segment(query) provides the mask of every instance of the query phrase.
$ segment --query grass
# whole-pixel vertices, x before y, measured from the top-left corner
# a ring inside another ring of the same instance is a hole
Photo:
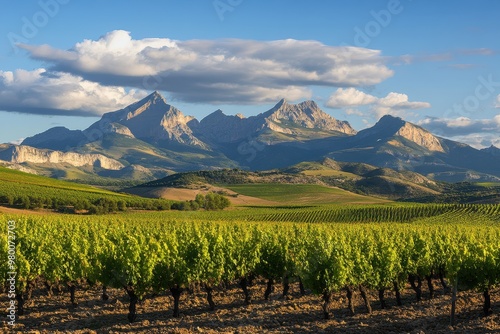
[[[351,179],[360,179],[361,177],[352,173],[341,171],[330,169],[324,169],[322,170],[308,170],[302,171],[302,174],[309,176],[329,176],[346,178]]]
[[[288,205],[319,204],[332,204],[355,203],[363,204],[386,203],[391,201],[372,197],[355,194],[342,189],[311,184],[243,184],[239,185],[224,185],[224,187],[243,195],[255,197],[277,202],[284,203]]]
[[[477,185],[485,187],[500,187],[500,182],[480,182],[475,184],[477,184]]]
[[[3,167],[0,167],[0,182],[8,182],[21,184],[54,188],[55,191],[60,190],[73,190],[97,194],[120,196],[129,196],[127,195],[121,194],[98,188],[82,184],[74,183],[55,179],[27,173]]]

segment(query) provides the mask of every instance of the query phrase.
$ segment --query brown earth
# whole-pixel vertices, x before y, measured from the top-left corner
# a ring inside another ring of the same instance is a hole
[[[147,298],[138,305],[137,321],[131,324],[127,322],[128,300],[123,290],[108,289],[109,301],[101,301],[99,288],[78,289],[76,295],[79,306],[70,307],[68,291],[47,298],[45,288],[37,288],[24,316],[19,318],[13,332],[3,319],[3,332],[33,333],[301,333],[457,333],[500,333],[500,288],[492,289],[492,302],[493,314],[488,317],[482,317],[482,294],[471,291],[458,293],[456,325],[449,326],[451,296],[435,283],[437,289],[435,298],[430,300],[424,289],[423,301],[417,303],[412,289],[402,290],[403,306],[397,306],[392,291],[385,294],[389,309],[380,309],[375,292],[370,292],[373,314],[368,314],[359,293],[355,294],[356,315],[351,316],[347,308],[345,293],[335,293],[332,304],[332,319],[322,320],[321,297],[308,293],[304,296],[300,296],[297,283],[292,283],[289,298],[281,299],[281,286],[277,285],[268,302],[263,299],[265,282],[259,279],[251,288],[253,300],[251,305],[244,305],[242,291],[235,284],[226,290],[218,289],[213,296],[218,308],[209,312],[203,291],[184,292],[181,297],[181,313],[179,318],[172,317],[172,296],[165,294]],[[7,297],[4,293],[0,298],[1,305],[8,305]]]
[[[39,215],[56,214],[56,213],[50,210],[41,210],[43,209],[37,210],[19,209],[0,206],[0,214],[9,214],[34,215],[32,214]]]
[[[161,187],[157,188],[149,187],[137,187],[126,190],[133,194],[138,195],[143,197],[158,198],[160,197],[165,199],[181,201],[194,200],[197,194],[206,194],[210,192],[220,192],[226,195],[233,205],[259,205],[268,206],[281,204],[277,202],[254,197],[242,195],[226,188],[216,187],[209,185],[204,185],[203,187],[189,188],[181,188]]]

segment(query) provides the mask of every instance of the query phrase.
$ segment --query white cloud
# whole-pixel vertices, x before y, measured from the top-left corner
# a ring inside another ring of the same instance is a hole
[[[346,115],[350,115],[363,116],[364,114],[363,112],[358,109],[354,108],[348,108],[344,110],[344,112]]]
[[[367,94],[352,87],[348,88],[340,88],[335,91],[329,98],[326,104],[327,107],[335,108],[339,108],[353,106],[358,106],[371,104],[375,103],[378,99],[374,96]]]
[[[490,119],[482,119],[474,120],[466,117],[450,118],[442,118],[428,117],[418,122],[418,124],[435,134],[444,137],[457,141],[467,143],[472,146],[478,148],[488,147],[492,145],[500,147],[500,113]]]
[[[65,73],[55,72],[51,73],[42,68],[31,71],[22,70],[10,71],[0,71],[0,110],[43,114],[100,115],[105,112],[118,109],[135,102],[146,95],[145,91],[131,90],[127,92],[123,87],[103,86],[97,83],[85,80],[80,77]]]
[[[380,117],[386,114],[390,114],[396,116],[404,116],[407,110],[413,110],[427,108],[431,106],[428,102],[410,102],[408,96],[405,94],[391,92],[385,97],[379,99],[373,109],[378,117]]]
[[[500,114],[490,119],[485,119],[473,120],[466,117],[461,117],[449,119],[447,118],[441,118],[427,117],[417,123],[434,133],[447,137],[464,136],[473,134],[492,133],[499,135],[500,129]]]
[[[10,144],[19,145],[23,142],[25,138],[21,138],[16,140],[10,141]]]
[[[387,96],[380,98],[370,95],[351,87],[346,89],[342,88],[337,89],[330,97],[326,104],[327,107],[337,108],[346,107],[353,107],[366,105],[370,107],[371,112],[375,114],[379,118],[386,114],[391,114],[395,116],[404,116],[407,110],[412,110],[425,108],[429,108],[430,104],[426,102],[410,102],[408,96],[405,94],[390,92]]]
[[[150,38],[134,40],[127,31],[119,30],[109,33],[96,40],[85,40],[69,50],[59,50],[46,45],[39,46],[19,45],[30,53],[31,57],[48,62],[52,65],[49,70],[70,73],[104,85],[132,87],[149,90],[161,90],[170,92],[173,98],[189,102],[227,103],[231,104],[260,103],[274,102],[278,99],[284,97],[291,100],[311,97],[310,85],[334,87],[375,85],[393,75],[393,71],[384,64],[386,60],[379,51],[356,47],[336,47],[323,44],[317,41],[287,40],[263,41],[234,39],[214,40],[193,40],[181,41],[164,38]]]

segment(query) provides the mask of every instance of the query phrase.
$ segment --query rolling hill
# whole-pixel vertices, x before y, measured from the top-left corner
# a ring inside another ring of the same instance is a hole
[[[0,167],[0,206],[7,206],[12,208],[33,209],[45,209],[72,212],[80,211],[94,213],[103,213],[117,211],[123,211],[128,208],[155,209],[166,209],[170,208],[170,203],[166,201],[161,200],[141,198],[124,193],[119,193],[86,185],[69,182],[41,176],[31,174],[2,167]]]

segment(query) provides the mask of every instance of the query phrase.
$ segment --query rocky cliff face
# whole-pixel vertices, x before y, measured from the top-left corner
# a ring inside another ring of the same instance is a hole
[[[357,136],[360,139],[371,141],[373,143],[382,140],[390,140],[395,136],[400,136],[430,151],[440,152],[444,152],[440,139],[436,137],[426,130],[411,123],[407,122],[400,118],[389,115],[384,115],[373,127],[360,131]]]
[[[431,151],[444,152],[444,150],[439,139],[427,131],[410,123],[405,122],[405,123],[395,134],[405,138],[415,143],[420,146],[424,147]]]
[[[309,129],[319,129],[329,131],[335,131],[351,135],[355,134],[356,132],[349,124],[348,122],[337,120],[320,109],[318,105],[313,101],[307,101],[297,104],[289,104],[283,99],[273,108],[265,113],[264,114],[265,119],[272,122],[285,124],[287,123]]]
[[[156,143],[159,141],[170,141],[174,143],[187,145],[209,150],[209,146],[194,136],[190,126],[196,126],[197,121],[191,116],[186,116],[178,109],[168,104],[164,98],[157,92],[155,92],[144,99],[124,109],[118,111],[105,114],[101,120],[95,124],[102,122],[107,122],[111,124],[119,124],[130,132],[131,135],[150,143]]]
[[[16,163],[30,162],[44,164],[61,163],[60,169],[68,168],[65,164],[77,166],[97,165],[110,170],[102,172],[111,177],[129,178],[133,175],[142,174],[149,178],[152,174],[145,170],[131,168],[121,171],[122,164],[114,159],[120,159],[126,165],[137,164],[159,172],[232,167],[237,166],[254,169],[270,169],[331,156],[340,161],[364,162],[383,167],[422,169],[428,173],[444,166],[453,166],[462,169],[475,170],[494,175],[498,174],[500,150],[494,147],[479,151],[467,145],[437,137],[419,126],[406,122],[400,118],[387,115],[381,118],[373,127],[356,132],[347,122],[340,121],[321,110],[313,100],[292,105],[283,99],[268,111],[246,118],[240,114],[230,116],[218,110],[199,121],[171,106],[159,93],[155,92],[147,97],[123,109],[105,114],[101,119],[84,131],[56,127],[26,139],[23,146],[0,145],[0,160]],[[48,164],[47,170],[60,167]],[[83,151],[101,154],[79,154]]]
[[[0,152],[0,159],[12,163],[18,164],[28,162],[41,164],[52,163],[56,164],[65,163],[75,166],[94,166],[112,170],[118,170],[124,167],[120,162],[106,157],[100,154],[83,154],[72,152],[63,152],[44,149],[39,149],[22,145],[11,145]]]
[[[357,133],[347,122],[339,121],[329,115],[321,110],[314,101],[307,101],[297,104],[290,104],[283,99],[271,109],[264,113],[246,118],[239,114],[234,116],[226,115],[220,110],[216,111],[202,119],[194,134],[210,142],[221,143],[235,142],[258,136],[261,131],[269,130],[288,135],[300,134],[305,129],[315,129],[323,131],[330,132],[333,137],[338,132],[350,135]]]

